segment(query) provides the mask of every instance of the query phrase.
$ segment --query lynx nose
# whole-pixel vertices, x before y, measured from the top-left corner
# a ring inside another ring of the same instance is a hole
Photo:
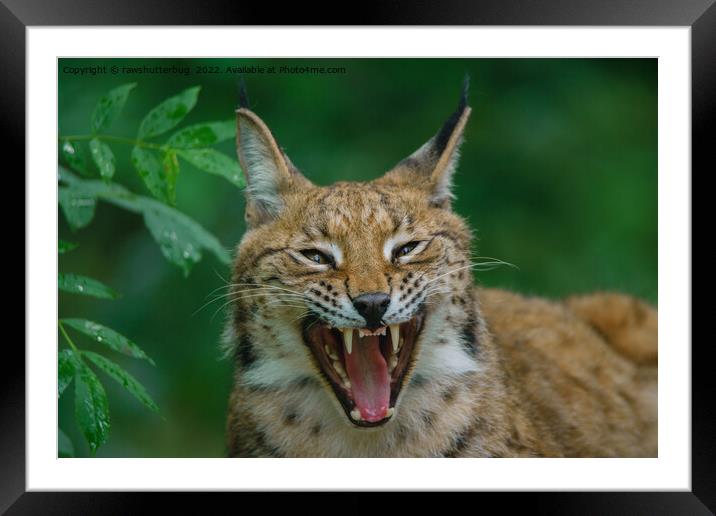
[[[373,330],[382,326],[381,318],[387,310],[390,300],[390,296],[384,293],[376,292],[378,293],[369,293],[360,295],[353,300],[353,304],[357,311],[366,321],[368,329]]]

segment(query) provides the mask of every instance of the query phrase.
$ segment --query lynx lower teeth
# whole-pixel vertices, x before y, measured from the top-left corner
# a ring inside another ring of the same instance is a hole
[[[389,360],[389,372],[392,373],[395,368],[397,364],[397,359],[396,355],[391,355],[390,359]]]
[[[347,329],[343,329],[344,339],[344,344],[348,354],[351,354],[352,350],[352,345],[353,329],[351,328],[345,328]]]
[[[353,409],[350,414],[352,419],[357,421],[361,421],[362,419],[360,412],[358,409]]]
[[[390,326],[391,338],[393,350],[395,352],[397,352],[399,346],[400,338],[400,329],[399,325],[395,324]]]
[[[390,407],[387,412],[386,417],[392,417],[394,413],[394,408],[392,407]]]
[[[344,369],[342,365],[339,361],[333,361],[333,366],[336,371],[341,378],[343,380],[347,380],[347,376]]]
[[[327,355],[333,360],[337,360],[339,358],[338,357],[328,345],[324,345],[324,349]]]

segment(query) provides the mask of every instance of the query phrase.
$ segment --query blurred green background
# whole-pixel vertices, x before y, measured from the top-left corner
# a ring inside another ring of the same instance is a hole
[[[90,114],[97,100],[111,88],[130,82],[138,83],[110,134],[133,137],[143,116],[158,103],[190,86],[202,86],[198,104],[181,125],[232,118],[237,99],[237,75],[229,73],[198,74],[195,66],[334,66],[346,69],[340,74],[244,73],[253,110],[266,121],[295,164],[314,182],[325,185],[337,180],[367,180],[379,176],[433,135],[456,105],[464,73],[471,76],[470,103],[473,107],[456,180],[456,209],[475,229],[478,255],[501,258],[518,266],[519,270],[505,267],[477,275],[480,283],[548,297],[605,289],[621,290],[657,302],[657,59],[60,59],[59,64],[59,135],[88,134]],[[60,271],[89,275],[122,292],[122,299],[109,302],[60,292],[59,317],[83,317],[105,324],[136,341],[156,362],[156,367],[103,350],[144,384],[162,410],[159,415],[150,412],[100,372],[109,397],[112,425],[109,441],[97,451],[99,457],[211,457],[224,455],[224,418],[232,371],[230,361],[220,359],[218,346],[224,318],[217,302],[196,313],[229,270],[208,252],[187,278],[164,258],[139,216],[101,202],[91,226],[73,233],[59,214],[59,238],[80,244],[78,249],[59,258]],[[227,248],[235,246],[244,231],[242,192],[222,178],[203,173],[183,162],[177,185],[177,207],[218,237]],[[175,65],[191,69],[188,74],[76,75],[63,72],[64,67],[93,65]],[[130,145],[110,144],[118,160],[115,181],[142,195],[150,195],[129,162]],[[59,401],[59,422],[82,456],[88,451],[73,419],[72,396],[65,394]],[[216,148],[235,157],[234,142],[225,142]],[[78,336],[76,343],[91,350],[93,344]]]

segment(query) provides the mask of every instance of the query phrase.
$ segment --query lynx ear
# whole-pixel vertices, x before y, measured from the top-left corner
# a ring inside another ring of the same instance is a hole
[[[443,125],[439,132],[411,155],[399,163],[379,181],[384,183],[421,185],[427,190],[431,204],[437,207],[448,208],[453,197],[452,190],[452,178],[456,168],[459,155],[459,147],[462,141],[465,126],[472,109],[467,104],[467,95],[470,77],[466,77],[464,82],[461,96],[457,109]]]
[[[311,183],[296,169],[286,155],[281,149],[265,123],[248,107],[248,99],[242,82],[240,94],[240,105],[236,112],[237,118],[237,154],[247,181],[246,194],[247,198],[246,219],[249,227],[255,227],[278,216],[283,208],[284,204],[283,196],[292,191],[310,187]]]

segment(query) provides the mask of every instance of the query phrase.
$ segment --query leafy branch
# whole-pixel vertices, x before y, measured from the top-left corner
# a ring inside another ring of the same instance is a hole
[[[162,135],[177,126],[196,105],[200,87],[192,87],[160,103],[147,114],[140,123],[136,138],[110,135],[100,132],[109,127],[119,114],[136,84],[132,83],[113,89],[99,101],[93,112],[91,122],[91,132],[87,134],[59,136],[61,155],[68,167],[85,176],[91,177],[92,173],[83,143],[88,142],[89,153],[102,179],[109,181],[113,178],[116,168],[114,153],[108,143],[132,145],[131,161],[150,193],[160,201],[173,205],[176,201],[176,182],[180,167],[178,157],[202,171],[222,176],[237,187],[243,187],[245,183],[238,162],[209,146],[235,138],[236,130],[235,120],[206,122],[188,126],[172,134],[165,143],[150,142],[146,140]]]
[[[177,179],[180,167],[179,157],[201,171],[224,177],[237,187],[245,186],[238,162],[210,147],[236,136],[234,120],[208,122],[188,126],[175,132],[163,143],[148,141],[175,128],[194,107],[201,87],[189,88],[157,105],[140,122],[136,137],[115,136],[104,133],[119,115],[136,83],[116,87],[99,100],[92,113],[89,134],[59,136],[61,161],[66,165],[58,165],[58,201],[71,230],[76,231],[91,224],[98,201],[102,201],[141,215],[147,228],[168,261],[181,269],[186,276],[207,250],[225,264],[231,263],[229,253],[214,236],[195,221],[175,208]],[[58,398],[74,380],[75,419],[93,454],[107,440],[110,428],[109,404],[103,385],[93,369],[98,369],[116,381],[142,404],[154,412],[160,409],[139,382],[115,362],[96,352],[78,348],[67,328],[113,351],[155,364],[139,346],[116,331],[88,319],[66,318],[58,321],[59,333],[68,346],[58,352]],[[112,181],[116,171],[115,155],[109,144],[131,145],[130,160],[153,198],[139,195]],[[120,297],[116,291],[96,279],[77,274],[64,272],[58,274],[58,289],[64,292],[111,300]],[[74,444],[62,430],[58,428],[59,456],[74,456]],[[57,253],[61,255],[78,248],[76,244],[60,239]]]
[[[126,337],[103,325],[84,319],[59,319],[58,326],[61,334],[69,347],[60,351],[58,355],[58,399],[74,379],[75,385],[74,397],[75,419],[89,446],[92,454],[107,440],[110,428],[109,404],[105,390],[99,378],[89,366],[88,361],[119,383],[132,395],[150,410],[158,412],[159,408],[141,384],[129,373],[113,361],[95,352],[79,349],[67,331],[67,326],[96,342],[112,350],[136,358],[146,360],[154,366],[153,360],[140,348]],[[107,291],[114,292],[103,284],[90,278],[66,274],[60,276],[60,289],[80,294],[103,298],[107,298]],[[60,456],[74,456],[74,447],[70,439],[60,429],[59,434]]]
[[[59,189],[59,202],[70,227],[77,229],[88,225],[93,218],[97,202],[101,200],[143,216],[145,224],[167,260],[181,268],[186,276],[190,271],[192,266],[202,258],[202,250],[209,250],[224,264],[230,264],[230,256],[226,248],[222,246],[218,239],[189,217],[172,207],[147,197],[134,194],[122,186],[115,183],[81,179],[60,165],[58,172],[61,185]]]

